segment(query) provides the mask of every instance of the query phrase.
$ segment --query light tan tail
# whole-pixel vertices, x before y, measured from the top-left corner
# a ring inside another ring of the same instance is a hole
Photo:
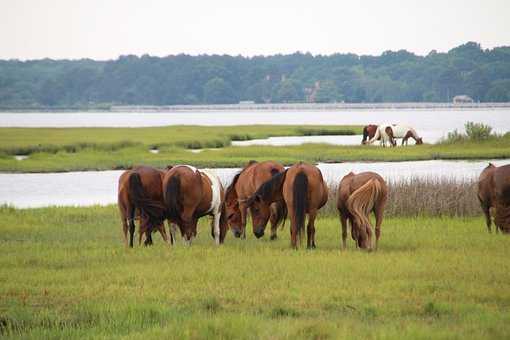
[[[371,179],[366,183],[351,194],[347,201],[347,207],[354,219],[355,224],[358,230],[358,235],[362,237],[363,241],[367,236],[367,228],[371,227],[369,216],[370,213],[377,201],[382,191],[381,183],[376,179]]]

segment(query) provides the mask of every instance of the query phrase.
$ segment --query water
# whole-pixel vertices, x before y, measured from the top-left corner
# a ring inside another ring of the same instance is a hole
[[[86,172],[52,173],[44,174],[0,174],[0,204],[8,204],[22,208],[31,207],[80,205],[85,206],[97,204],[109,204],[116,203],[118,178],[123,171],[88,171]],[[327,183],[336,183],[348,172],[374,171],[382,175],[386,180],[397,181],[413,178],[447,178],[459,181],[476,179],[489,161],[451,161],[434,160],[430,161],[398,162],[354,163],[318,164]],[[224,185],[227,186],[239,169],[231,168],[213,169],[220,177]],[[491,161],[497,165],[510,164],[510,159]]]

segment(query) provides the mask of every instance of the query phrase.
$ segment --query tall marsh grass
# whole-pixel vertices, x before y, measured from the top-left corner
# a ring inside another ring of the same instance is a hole
[[[385,216],[415,217],[420,216],[437,216],[460,217],[468,217],[479,216],[481,212],[476,193],[476,181],[470,181],[458,182],[452,179],[441,178],[439,179],[427,179],[411,178],[411,179],[400,181],[391,181],[388,183],[389,191],[389,196],[385,211]],[[337,215],[336,202],[337,183],[329,183],[329,197],[327,205],[323,209],[323,214],[330,216]]]

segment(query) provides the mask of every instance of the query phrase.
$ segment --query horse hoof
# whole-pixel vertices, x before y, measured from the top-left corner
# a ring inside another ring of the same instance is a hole
[[[271,235],[270,238],[270,240],[276,240],[277,239],[277,235]]]

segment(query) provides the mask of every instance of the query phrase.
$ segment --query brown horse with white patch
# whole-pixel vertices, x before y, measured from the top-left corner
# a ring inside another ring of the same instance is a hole
[[[315,248],[315,228],[314,223],[318,210],[327,203],[328,195],[328,190],[321,173],[317,167],[309,164],[301,162],[292,166],[286,170],[273,176],[270,180],[261,185],[258,189],[247,201],[248,206],[252,208],[252,214],[253,222],[257,225],[263,221],[267,221],[269,215],[269,211],[263,207],[275,202],[282,201],[285,203],[290,219],[291,246],[297,249],[298,241],[302,241],[302,234],[304,230],[306,214],[308,214],[307,235],[307,248]]]
[[[165,210],[162,189],[162,178],[166,172],[147,166],[139,166],[125,172],[119,177],[118,192],[118,205],[122,221],[124,238],[127,248],[128,244],[127,233],[129,228],[130,237],[128,246],[133,247],[133,241],[135,229],[134,221],[137,216],[140,218],[139,239],[141,245],[142,235],[146,235],[145,245],[152,245],[151,231],[155,228],[160,232],[166,243],[168,239],[164,226]]]
[[[199,170],[191,166],[185,165],[178,165],[167,171],[163,179],[163,192],[165,205],[168,217],[172,222],[176,223],[179,227],[186,244],[190,245],[192,240],[197,234],[197,222],[200,217],[208,215],[213,217],[211,224],[211,234],[217,244],[223,243],[227,229],[227,225],[225,217],[224,192],[223,187],[217,175],[207,170]]]
[[[253,217],[253,207],[248,208],[247,199],[252,196],[261,185],[286,169],[280,164],[273,161],[258,162],[254,161],[250,161],[234,178],[227,190],[225,195],[226,209],[228,223],[235,237],[245,237],[245,232],[247,220],[247,214],[249,209]],[[267,205],[261,205],[260,209],[271,212],[268,214],[271,225],[271,234],[270,239],[273,240],[277,238],[277,226],[284,221],[286,216],[286,210],[283,202],[275,202]],[[263,237],[268,220],[263,220],[258,223],[253,223],[253,233],[258,238]]]
[[[375,247],[377,250],[378,242],[380,236],[384,210],[388,195],[388,188],[383,178],[375,172],[364,172],[357,175],[351,172],[343,177],[339,184],[337,192],[337,208],[339,212],[342,229],[342,247],[346,249],[347,227],[347,220],[350,224],[352,237],[360,248],[366,248],[371,249],[371,227],[369,215],[372,211],[375,215],[376,223],[375,231],[376,237]]]
[[[479,178],[478,185],[478,195],[477,195],[486,218],[487,227],[489,232],[491,232],[491,209],[495,210],[495,214],[494,222],[496,226],[496,233],[498,229],[505,233],[510,233],[510,165],[506,165],[497,167],[490,163],[482,172]]]

